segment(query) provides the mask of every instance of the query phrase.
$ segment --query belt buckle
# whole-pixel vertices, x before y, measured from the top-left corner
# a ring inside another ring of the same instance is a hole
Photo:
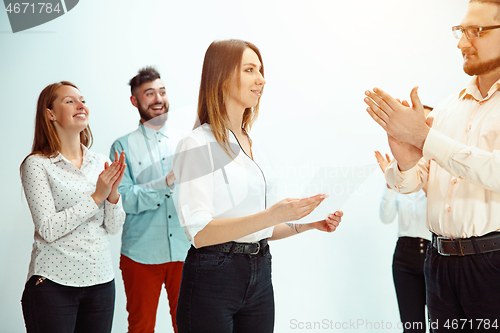
[[[442,241],[443,239],[448,240],[450,239],[443,236],[437,236],[437,249],[439,254],[445,256],[452,256],[449,254],[443,253],[442,250]]]
[[[254,255],[255,255],[259,253],[260,249],[260,242],[255,243],[258,245],[257,249],[255,253],[252,252],[249,254]]]

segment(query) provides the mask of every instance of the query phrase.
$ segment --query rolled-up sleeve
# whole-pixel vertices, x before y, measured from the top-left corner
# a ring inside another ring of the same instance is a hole
[[[186,229],[187,234],[194,246],[194,238],[198,232],[202,230],[214,218],[214,207],[213,203],[214,191],[214,187],[213,170],[209,148],[206,141],[202,139],[198,140],[192,137],[187,137],[180,142],[177,148],[173,164],[174,173],[179,187],[178,196],[176,207],[180,222]]]

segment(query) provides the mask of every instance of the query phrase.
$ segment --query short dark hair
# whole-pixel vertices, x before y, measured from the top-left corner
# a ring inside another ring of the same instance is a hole
[[[132,78],[129,82],[130,88],[131,86],[131,91],[132,95],[134,95],[135,89],[144,83],[150,82],[160,78],[160,74],[158,72],[155,68],[151,66],[147,66],[139,70],[138,74]]]

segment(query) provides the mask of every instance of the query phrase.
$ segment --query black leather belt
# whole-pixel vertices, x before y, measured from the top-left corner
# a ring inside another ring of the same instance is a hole
[[[462,256],[495,251],[500,250],[500,232],[493,232],[480,237],[476,237],[453,239],[438,236],[434,234],[432,240],[433,247],[435,247],[441,255],[452,256]]]
[[[230,242],[208,246],[202,248],[210,251],[223,252],[227,253],[232,252],[232,253],[249,254],[253,255],[257,254],[268,246],[268,242],[267,239],[263,239],[258,242],[252,243],[241,243],[232,241]]]

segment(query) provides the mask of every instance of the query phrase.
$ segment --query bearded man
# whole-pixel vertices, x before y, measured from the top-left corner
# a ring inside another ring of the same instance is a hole
[[[460,25],[452,27],[453,34],[459,40],[458,45],[463,57],[463,70],[473,78],[465,89],[443,101],[434,109],[427,121],[415,87],[411,92],[412,107],[406,102],[401,103],[380,89],[366,92],[365,103],[369,106],[367,110],[371,117],[387,132],[391,149],[395,159],[385,172],[387,182],[396,192],[405,193],[419,191],[427,182],[428,186],[427,226],[433,234],[433,240],[428,247],[424,269],[427,301],[433,332],[456,330],[463,332],[479,332],[497,330],[500,324],[500,94],[500,0],[471,0]]]
[[[112,145],[110,155],[113,160],[115,151],[126,151],[126,169],[124,178],[118,190],[122,197],[124,209],[127,214],[123,230],[120,264],[127,300],[129,333],[154,332],[157,308],[162,286],[164,285],[168,296],[173,328],[177,332],[175,323],[177,303],[182,273],[183,263],[190,245],[180,224],[173,201],[172,195],[175,190],[175,185],[168,174],[172,167],[174,153],[181,136],[166,125],[169,106],[165,86],[158,72],[152,67],[146,67],[130,80],[131,92],[130,102],[139,110],[140,120],[138,129],[116,140]]]

